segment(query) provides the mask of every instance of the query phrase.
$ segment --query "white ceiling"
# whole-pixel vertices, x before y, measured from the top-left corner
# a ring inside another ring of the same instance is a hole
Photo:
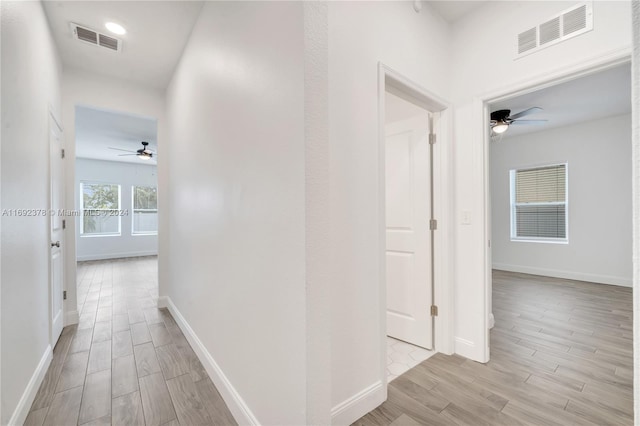
[[[539,125],[513,124],[504,134],[503,138],[529,133],[536,132],[616,115],[631,113],[631,80],[630,65],[627,64],[530,93],[504,100],[490,105],[490,111],[509,109],[514,114],[531,107],[541,107],[543,110],[527,116],[522,119],[547,119],[546,123]]]
[[[130,80],[157,88],[164,89],[168,84],[204,2],[188,1],[43,1],[44,6],[55,41],[65,66]],[[120,39],[123,43],[121,52],[116,52],[74,39],[69,24],[72,22]],[[127,31],[126,35],[119,36],[109,33],[104,26],[109,20],[123,25]]]
[[[110,149],[110,147],[134,151],[142,148],[141,141],[146,141],[150,143],[148,147],[153,153],[157,152],[157,124],[155,119],[130,115],[84,107],[76,107],[76,127],[75,131],[76,143],[76,157],[102,160],[156,165],[155,155],[151,160],[140,160],[136,155],[122,156],[118,154],[127,154],[126,152]]]
[[[486,3],[486,0],[466,1],[451,0],[431,1],[430,0],[426,2],[441,15],[444,19],[450,23],[454,22]]]

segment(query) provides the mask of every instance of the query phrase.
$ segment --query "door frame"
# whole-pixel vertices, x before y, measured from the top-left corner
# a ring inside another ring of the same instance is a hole
[[[480,344],[482,350],[480,362],[488,362],[490,358],[490,340],[489,331],[493,326],[495,321],[492,311],[492,261],[490,241],[491,237],[491,217],[490,164],[490,145],[491,141],[489,119],[490,114],[489,104],[557,85],[631,62],[631,48],[624,48],[576,64],[572,66],[543,73],[520,82],[487,92],[474,98],[473,105],[473,120],[472,124],[476,133],[482,132],[483,145],[480,162],[483,181],[483,193],[481,211],[482,215],[483,259],[484,274],[483,272],[484,302],[481,308],[486,331],[483,335]]]
[[[433,195],[434,215],[439,224],[434,236],[434,269],[435,275],[433,304],[438,306],[439,311],[433,322],[433,349],[446,354],[451,354],[453,350],[453,271],[452,264],[453,242],[452,210],[453,212],[451,152],[452,119],[451,105],[445,100],[379,61],[378,67],[378,207],[379,227],[378,231],[379,245],[379,278],[378,287],[380,304],[379,308],[380,336],[380,373],[386,396],[387,379],[386,368],[386,313],[387,307],[386,286],[386,252],[385,151],[385,92],[388,91],[431,112],[434,118],[433,130],[437,137],[433,152],[434,191]]]
[[[47,211],[51,208],[51,194],[52,190],[51,165],[51,145],[50,141],[52,126],[55,126],[59,132],[60,142],[64,150],[64,134],[61,122],[56,116],[53,108],[50,104],[48,107],[48,117],[47,140],[49,147],[49,158],[47,167],[48,191],[47,199],[48,203]],[[48,259],[48,325],[49,340],[52,350],[57,342],[58,335],[54,340],[52,319],[53,315],[52,307],[53,303],[53,292],[51,255],[49,253]],[[60,256],[62,256],[62,289],[66,291],[66,267],[65,258],[66,234],[63,227],[62,238],[62,242],[63,247],[60,251]],[[52,232],[52,222],[51,217],[47,217],[47,242],[50,243]],[[63,174],[61,182],[63,200],[62,205],[64,206],[66,198],[65,176],[63,167]],[[66,316],[65,301],[63,298],[62,303],[62,327],[66,327]],[[50,215],[59,213],[49,211]]]

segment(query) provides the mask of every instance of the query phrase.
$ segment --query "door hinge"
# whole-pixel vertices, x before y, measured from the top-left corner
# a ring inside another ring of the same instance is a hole
[[[67,298],[67,291],[63,291],[63,300],[66,300]]]
[[[437,230],[437,220],[435,219],[430,219],[429,226],[431,231],[432,230]]]
[[[61,149],[61,158],[64,159],[65,157],[65,150],[63,149]]]
[[[435,144],[437,140],[436,134],[432,133],[430,133],[429,136],[429,144]]]
[[[66,220],[63,219],[62,222],[62,229],[66,229]]]
[[[435,305],[431,305],[430,312],[432,317],[433,316],[438,316],[438,307]]]

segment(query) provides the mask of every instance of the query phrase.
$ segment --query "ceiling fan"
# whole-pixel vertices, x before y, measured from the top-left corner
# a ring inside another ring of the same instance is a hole
[[[109,149],[121,151],[128,152],[128,154],[120,154],[117,156],[132,156],[134,155],[141,159],[146,160],[150,160],[156,154],[148,148],[149,143],[145,141],[140,142],[144,146],[136,151],[134,151],[111,147]]]
[[[490,125],[493,133],[500,134],[505,132],[511,124],[541,124],[547,122],[547,120],[521,120],[520,118],[542,110],[540,107],[532,107],[510,116],[511,110],[508,109],[493,111],[490,116]]]

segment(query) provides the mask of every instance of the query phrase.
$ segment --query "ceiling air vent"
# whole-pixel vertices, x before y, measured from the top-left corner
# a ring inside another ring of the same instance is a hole
[[[118,50],[119,40],[102,34],[100,34],[99,37],[99,45],[116,51]]]
[[[74,38],[82,42],[109,49],[115,51],[121,51],[122,45],[122,41],[113,37],[103,34],[91,29],[74,23],[70,23],[70,27]]]
[[[97,33],[88,29],[81,27],[76,27],[76,34],[78,39],[87,42],[94,44],[97,44]]]
[[[518,34],[517,39],[517,50],[516,59],[520,58],[566,40],[585,33],[593,29],[593,11],[591,2],[583,2],[566,10],[561,13],[551,17],[533,28],[527,30]]]

